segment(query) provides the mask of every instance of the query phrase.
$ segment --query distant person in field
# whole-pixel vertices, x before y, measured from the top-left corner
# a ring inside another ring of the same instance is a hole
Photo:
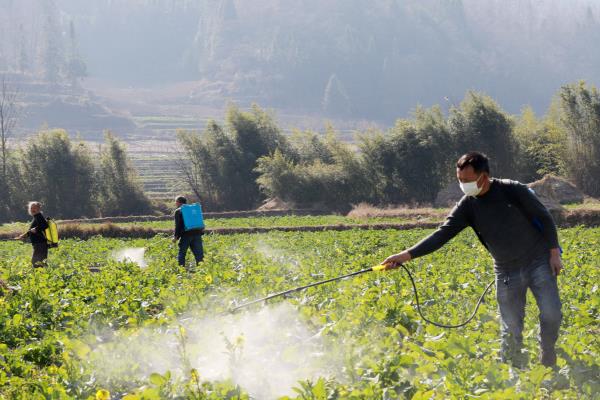
[[[556,226],[550,213],[527,186],[518,182],[491,178],[488,159],[485,155],[477,152],[471,152],[461,156],[456,165],[456,175],[464,195],[451,211],[446,220],[436,231],[409,249],[387,258],[381,263],[391,270],[412,259],[434,252],[467,227],[472,227],[493,258],[496,278],[496,287],[501,323],[501,359],[518,367],[525,367],[526,359],[522,352],[524,320],[527,288],[534,294],[540,314],[540,362],[546,366],[556,366],[555,344],[557,340],[562,317],[557,278],[563,267]]]
[[[48,243],[43,231],[49,227],[46,219],[41,212],[42,203],[35,201],[28,202],[28,213],[33,217],[28,231],[16,238],[19,240],[24,240],[29,237],[33,248],[33,253],[31,262],[33,267],[41,267],[45,266],[45,263],[48,256]]]
[[[180,266],[185,266],[186,254],[188,249],[190,247],[195,258],[196,264],[200,263],[204,257],[202,237],[204,230],[202,229],[194,229],[186,231],[181,210],[181,206],[187,203],[187,199],[183,196],[178,196],[175,201],[177,209],[174,214],[175,222],[175,229],[173,241],[175,242],[179,241],[178,262]]]

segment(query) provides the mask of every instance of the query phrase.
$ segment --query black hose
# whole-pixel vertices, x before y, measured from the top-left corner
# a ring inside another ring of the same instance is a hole
[[[483,301],[484,297],[492,285],[494,284],[495,280],[489,283],[481,295],[472,314],[467,320],[462,323],[455,325],[448,325],[435,322],[430,320],[424,316],[421,310],[418,293],[415,282],[411,273],[407,267],[402,264],[399,265],[407,272],[410,279],[413,289],[416,301],[417,307],[418,312],[421,318],[426,322],[438,327],[445,328],[457,328],[462,327],[466,325],[472,321],[476,314],[480,306]]]
[[[241,304],[221,314],[225,315],[234,312],[242,308],[268,300],[312,287],[369,272],[379,270],[381,270],[377,267],[373,267],[350,273],[345,275],[333,278],[298,287],[269,295],[265,297]],[[424,321],[438,327],[445,328],[457,328],[465,326],[473,320],[485,296],[495,281],[489,283],[479,298],[479,299],[474,310],[468,319],[462,323],[455,325],[448,325],[435,322],[430,320],[422,314],[418,293],[414,279],[409,269],[401,263],[400,265],[407,273],[410,279],[415,297],[419,315]]]

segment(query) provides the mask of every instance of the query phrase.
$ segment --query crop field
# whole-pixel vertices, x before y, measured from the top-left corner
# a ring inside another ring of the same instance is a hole
[[[537,310],[533,297],[529,297],[524,335],[530,362],[522,371],[499,362],[499,326],[494,289],[486,298],[473,322],[464,328],[449,330],[426,324],[418,315],[410,282],[403,271],[373,272],[313,288],[231,313],[227,311],[242,303],[276,292],[373,266],[387,256],[413,244],[431,230],[398,230],[326,232],[271,232],[267,234],[204,235],[206,258],[193,274],[176,265],[176,246],[164,235],[145,240],[95,238],[85,241],[71,239],[62,241],[59,248],[51,250],[48,268],[33,270],[29,265],[31,246],[13,242],[0,242],[0,277],[5,283],[0,290],[0,398],[13,399],[332,399],[469,399],[524,399],[539,398],[596,399],[600,393],[599,338],[600,228],[573,228],[560,230],[566,268],[559,278],[564,318],[558,345],[559,358],[557,370],[541,367],[537,361]],[[458,323],[467,318],[487,283],[493,279],[491,260],[472,233],[464,232],[439,251],[408,264],[415,278],[424,312],[429,318],[444,323]]]

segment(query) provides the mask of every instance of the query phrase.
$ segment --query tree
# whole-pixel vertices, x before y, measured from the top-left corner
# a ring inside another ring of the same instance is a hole
[[[454,152],[448,126],[438,106],[428,110],[419,108],[415,111],[415,120],[398,120],[395,126],[384,135],[378,133],[373,136],[362,138],[361,149],[367,174],[373,183],[374,192],[371,197],[373,201],[382,204],[415,203],[432,202],[439,191],[448,180],[450,175],[454,173],[451,161]]]
[[[1,167],[2,179],[6,180],[8,160],[8,141],[11,135],[12,131],[15,127],[19,118],[20,110],[18,102],[18,91],[9,84],[3,75],[0,81],[0,135]]]
[[[58,82],[61,76],[61,71],[64,62],[60,31],[60,29],[54,15],[54,10],[51,9],[52,5],[48,5],[49,10],[44,26],[44,41],[42,49],[42,66],[44,73],[44,78],[50,82]]]
[[[458,108],[452,108],[449,120],[449,128],[454,141],[455,151],[455,158],[469,151],[480,151],[486,153],[490,158],[492,174],[503,177],[515,177],[516,173],[517,148],[512,133],[512,122],[508,115],[503,111],[493,99],[487,96],[473,92],[469,92]]]
[[[283,200],[288,201],[302,203],[304,199],[302,195],[310,195],[306,190],[306,185],[300,184],[297,168],[294,161],[284,156],[280,151],[276,151],[273,155],[262,157],[258,160],[256,170],[260,175],[257,181],[262,191],[270,197],[278,197]]]
[[[18,103],[18,91],[10,86],[3,75],[0,81],[0,158],[1,165],[0,176],[0,202],[3,204],[0,207],[0,221],[5,221],[14,216],[13,210],[18,206],[13,202],[14,198],[13,193],[17,193],[12,186],[14,170],[10,170],[10,157],[8,143],[13,130],[17,123],[19,117],[20,109]]]
[[[257,206],[264,197],[256,181],[260,175],[255,169],[259,158],[273,154],[278,150],[287,156],[293,152],[285,136],[281,133],[272,116],[255,105],[248,111],[242,111],[232,105],[228,110],[224,127],[211,120],[202,135],[196,132],[179,132],[178,139],[182,155],[179,166],[192,192],[200,199],[213,208],[235,209],[249,209]]]
[[[328,113],[334,115],[347,116],[351,111],[351,103],[347,92],[344,86],[336,74],[332,74],[329,79],[324,91],[322,103],[323,110]]]
[[[124,147],[111,132],[105,132],[105,144],[101,150],[100,159],[100,165],[97,177],[99,192],[99,208],[102,216],[130,215],[142,215],[147,214],[152,211],[152,206],[150,201],[146,196],[139,184],[136,172],[133,168],[127,155]]]
[[[566,168],[569,175],[580,188],[587,194],[593,196],[600,196],[600,93],[595,86],[588,87],[584,81],[580,83],[563,86],[559,93],[561,104],[562,116],[561,121],[567,134],[567,145]]]
[[[272,115],[271,115],[254,104],[249,112],[244,112],[235,107],[230,107],[226,117],[226,123],[230,131],[240,155],[238,168],[240,172],[242,182],[237,194],[245,197],[252,206],[258,205],[263,198],[256,181],[259,175],[255,170],[258,158],[272,154],[278,149],[286,155],[291,152],[289,144],[286,138],[281,132]]]
[[[65,131],[61,130],[44,131],[32,138],[24,148],[21,155],[21,170],[25,178],[23,191],[32,199],[41,201],[50,215],[63,218],[78,218],[85,216],[95,215],[96,196],[95,173],[94,164],[89,150],[83,142],[73,144]]]
[[[530,106],[523,110],[521,114],[517,119],[514,131],[514,136],[517,143],[519,155],[518,160],[519,178],[526,182],[530,182],[539,179],[547,174],[564,175],[564,149],[566,145],[566,139],[564,135],[564,131],[556,124],[550,114],[541,119],[537,118]]]
[[[257,181],[263,191],[269,196],[275,196],[303,207],[317,206],[339,211],[348,211],[351,205],[368,200],[368,196],[371,192],[371,177],[367,174],[359,156],[347,145],[338,140],[335,136],[334,132],[330,130],[325,140],[310,134],[304,137],[309,141],[300,141],[299,145],[291,155],[286,155],[279,151],[269,156],[260,157],[256,170],[260,175]],[[302,153],[307,150],[307,154]]]
[[[71,19],[69,26],[69,45],[67,59],[67,74],[69,78],[75,81],[80,78],[87,76],[87,67],[80,53],[75,30],[74,22]]]
[[[19,161],[11,152],[7,165],[6,173],[4,178],[0,180],[0,223],[18,220],[26,217],[25,203],[29,200],[26,196],[26,192],[24,184],[24,178],[20,168]]]
[[[291,159],[300,163],[309,163],[317,161],[320,161],[326,164],[330,164],[334,162],[334,157],[331,150],[322,136],[314,132],[307,131],[305,132],[294,132],[290,139],[294,154],[290,155]]]
[[[190,189],[198,199],[208,207],[216,209],[220,208],[241,209],[250,207],[245,196],[235,195],[251,184],[244,180],[244,172],[240,169],[242,164],[242,155],[233,138],[224,131],[222,127],[214,121],[210,121],[202,136],[196,132],[188,132],[182,131],[178,132],[178,141],[182,150],[178,161],[180,170]]]

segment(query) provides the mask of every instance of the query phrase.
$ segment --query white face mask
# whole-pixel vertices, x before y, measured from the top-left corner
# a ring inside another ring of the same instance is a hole
[[[478,187],[477,183],[478,177],[476,181],[470,182],[462,183],[464,182],[459,182],[460,187],[464,194],[468,196],[476,196],[481,192],[482,188],[483,187]]]

